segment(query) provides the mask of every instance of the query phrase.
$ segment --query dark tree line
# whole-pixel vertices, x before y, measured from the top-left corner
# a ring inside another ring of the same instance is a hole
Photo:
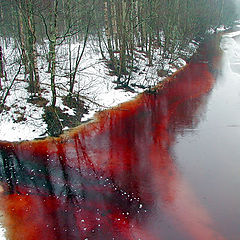
[[[119,77],[119,81],[124,81],[128,85],[134,61],[134,51],[139,47],[147,54],[150,66],[152,63],[153,52],[160,48],[163,59],[167,58],[173,61],[179,57],[179,53],[186,48],[188,44],[194,40],[199,41],[205,37],[209,29],[215,29],[221,25],[230,26],[236,17],[234,9],[234,3],[230,1],[218,0],[134,0],[132,1],[106,0],[104,8],[105,20],[105,30],[107,39],[107,43],[111,65],[116,75]],[[127,75],[124,79],[122,75]]]

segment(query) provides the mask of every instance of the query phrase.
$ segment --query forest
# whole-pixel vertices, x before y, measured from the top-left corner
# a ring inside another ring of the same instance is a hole
[[[81,122],[81,115],[87,110],[85,101],[90,101],[99,104],[80,87],[83,76],[84,62],[91,57],[86,49],[90,46],[92,52],[97,52],[99,57],[108,71],[110,81],[114,82],[116,88],[123,88],[132,92],[136,88],[146,89],[156,84],[159,78],[171,74],[170,70],[165,67],[171,65],[177,68],[182,67],[176,63],[182,60],[188,62],[194,52],[205,38],[216,32],[219,27],[227,28],[232,26],[234,21],[238,18],[234,2],[229,0],[96,0],[1,0],[0,7],[0,112],[9,111],[6,102],[17,81],[24,81],[29,94],[28,101],[33,104],[40,103],[44,108],[43,116],[48,125],[48,135],[56,136],[62,133],[62,124],[60,120],[62,116],[57,106],[58,98],[62,99],[66,106],[74,108],[76,117],[72,121],[72,126],[77,125]],[[155,77],[151,78],[144,77],[144,81],[138,81],[137,76],[146,73],[140,69],[139,63],[144,57],[146,66],[155,68]],[[50,90],[51,99],[44,99],[43,93],[47,86]]]

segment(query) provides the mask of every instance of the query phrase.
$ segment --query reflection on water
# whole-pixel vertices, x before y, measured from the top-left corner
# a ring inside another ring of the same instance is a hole
[[[240,114],[239,110],[240,102],[240,67],[239,40],[239,36],[232,38],[231,35],[223,38],[224,50],[222,74],[218,76],[217,84],[213,90],[205,110],[205,120],[200,122],[196,127],[182,135],[177,135],[177,143],[174,147],[174,151],[175,159],[185,179],[189,181],[196,195],[201,201],[205,208],[214,219],[217,219],[216,226],[227,239],[236,240],[240,239],[240,230],[239,226],[240,212],[240,194],[238,190],[240,183],[239,171],[240,169],[240,152],[239,148],[240,130]]]
[[[209,65],[212,71],[215,65],[214,45],[208,44],[194,61],[182,71],[178,72],[172,79],[160,85],[154,94],[143,94],[133,101],[123,104],[118,108],[100,113],[97,121],[80,127],[74,131],[59,138],[50,138],[42,141],[15,143],[2,142],[0,146],[1,157],[0,166],[1,186],[4,190],[1,194],[1,204],[10,239],[19,240],[39,239],[44,240],[73,240],[77,239],[112,240],[157,240],[166,239],[176,240],[229,239],[228,231],[224,231],[216,213],[209,203],[202,199],[207,195],[201,195],[201,190],[206,189],[198,185],[194,174],[188,174],[189,169],[185,165],[191,161],[196,163],[194,158],[187,159],[182,155],[178,158],[177,152],[183,152],[174,144],[188,136],[186,129],[198,128],[206,115],[207,104],[212,97],[211,90],[216,80],[209,71]],[[213,169],[218,164],[215,160],[208,161]],[[206,177],[200,174],[195,174],[201,179]],[[190,148],[187,152],[193,152]]]

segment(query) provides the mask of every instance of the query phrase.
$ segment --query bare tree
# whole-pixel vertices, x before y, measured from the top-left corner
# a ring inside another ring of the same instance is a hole
[[[37,64],[37,60],[36,39],[37,39],[35,30],[34,11],[34,0],[24,0],[20,1],[16,0],[17,5],[18,9],[19,31],[19,35],[21,46],[22,53],[22,57],[26,70],[29,74],[29,87],[30,91],[33,95],[34,96],[39,96],[41,95],[39,73]]]

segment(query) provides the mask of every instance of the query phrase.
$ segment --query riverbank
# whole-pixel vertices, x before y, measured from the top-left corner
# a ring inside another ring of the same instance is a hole
[[[220,59],[218,54],[213,54],[216,50],[216,48],[218,48],[218,44],[207,44],[205,47],[207,47],[207,51],[206,49],[201,52],[201,51],[192,59],[193,63],[195,60],[196,62],[200,59],[201,64],[200,62],[201,67],[199,69],[203,70],[203,67],[206,71],[208,70],[212,71],[213,74],[219,74],[218,69],[218,62]],[[131,109],[135,108],[132,106],[136,105],[136,101],[138,101],[139,100],[135,100],[135,102],[131,103],[125,103],[123,104],[119,107],[112,110],[109,110],[109,116],[107,112],[103,112],[102,114],[98,114],[97,117],[98,120],[103,121],[101,118],[108,116],[108,117],[112,115],[112,114],[116,114],[117,111],[122,108],[125,109],[130,107]],[[186,71],[186,67],[177,73],[176,73],[171,77],[161,83],[156,89],[160,94],[162,90],[162,88],[168,88],[171,86],[171,82],[175,82],[175,76],[177,77],[182,72]],[[184,94],[184,91],[190,87],[196,90],[194,86],[192,85],[183,85],[186,87],[182,87],[182,89],[179,94]],[[211,87],[213,83],[209,82],[205,90],[201,85],[199,86],[202,90],[204,92],[210,92],[207,89]],[[191,116],[191,106],[196,107],[193,101],[192,103],[193,105],[189,104],[189,110],[187,111],[183,111],[184,114],[188,114]],[[226,36],[231,39],[231,38],[235,38],[238,36],[233,33],[231,34],[227,34]],[[120,111],[119,115],[121,118],[124,117],[126,111]],[[192,76],[191,70],[189,74],[192,77],[199,77],[198,74],[194,74],[196,75]],[[76,131],[80,129],[77,129],[72,131],[72,135],[76,135]],[[142,114],[144,115],[139,115],[140,117],[145,118],[149,115],[150,114],[146,115]],[[108,122],[109,121],[104,121],[105,122],[100,126],[106,126]],[[137,127],[132,125],[130,121],[129,124],[128,128],[126,124],[126,126],[128,130],[131,125],[133,127]],[[62,141],[66,140],[66,144],[68,139],[69,138],[67,138],[63,136]],[[233,47],[233,45],[229,44],[228,43],[228,47],[231,51],[231,46]],[[193,95],[189,99],[197,97],[195,96],[197,95],[193,94],[194,92],[192,92]],[[154,92],[150,93],[149,92],[149,96],[154,96]],[[163,146],[167,143],[167,139],[165,139],[166,141],[163,141]],[[82,132],[87,131],[88,127],[86,127],[85,130],[80,130]],[[116,128],[114,128],[110,130],[114,131],[112,132],[116,132]],[[122,134],[122,131],[128,133],[129,129],[128,131],[124,131],[121,129],[121,133],[118,134]],[[94,129],[100,129],[97,131],[101,131],[101,127],[97,128],[97,127]],[[140,209],[144,208],[143,207],[142,202],[140,206]],[[199,90],[198,89],[195,93],[200,94]],[[234,53],[236,53],[235,51],[231,52],[233,53],[232,57],[234,57]],[[203,76],[202,80],[206,82],[206,80]],[[146,121],[146,118],[144,123],[149,123],[149,121]],[[149,104],[149,101],[146,101],[146,104]],[[100,151],[100,160],[102,155]],[[186,209],[184,210],[185,212],[188,207],[189,209],[189,204]],[[5,231],[0,229],[1,233]],[[137,132],[140,129],[142,128],[137,128]],[[106,159],[102,159],[105,161],[103,161],[105,164]],[[115,117],[112,117],[113,121],[114,121]],[[208,65],[209,66],[205,69],[206,65]],[[45,147],[41,148],[38,149],[45,149]],[[120,124],[121,128],[124,126]],[[30,146],[32,147],[36,144],[34,144]],[[128,159],[128,155],[127,154],[126,159]],[[144,138],[145,134],[143,137],[143,141],[145,139]],[[25,147],[21,149],[25,149],[24,152],[26,149]],[[195,81],[197,83],[201,81]],[[164,100],[160,102],[164,103]],[[136,118],[136,122],[139,122]],[[92,124],[86,124],[88,126]],[[179,130],[180,132],[181,130],[181,126]],[[161,134],[164,134],[164,132],[161,132]],[[166,182],[168,178],[166,176]],[[183,220],[187,222],[187,219]],[[117,158],[113,158],[113,160],[118,158],[116,157]],[[212,59],[214,60],[210,61],[208,61]],[[140,97],[138,99],[142,97],[140,95]],[[50,141],[47,145],[49,145]],[[203,47],[202,45],[203,49],[204,49],[204,46]],[[185,115],[184,116],[188,119]],[[96,160],[100,161],[99,159]],[[175,182],[174,180],[172,183]],[[218,49],[217,51],[219,53]],[[211,80],[214,81],[214,79]],[[71,142],[68,143],[71,144]],[[141,144],[141,142],[138,143]],[[207,57],[206,55],[207,52]],[[155,108],[158,109],[160,108]],[[233,127],[236,125],[232,126]],[[136,136],[138,135],[137,133]],[[117,138],[120,139],[122,138]],[[46,142],[48,141],[47,139]],[[103,148],[98,148],[101,149]],[[166,93],[166,89],[165,90]],[[190,118],[191,121],[191,117]]]
[[[41,98],[31,99],[31,95],[28,90],[28,84],[24,78],[24,74],[20,74],[15,81],[6,99],[6,101],[0,113],[0,140],[16,141],[29,140],[36,138],[41,138],[51,134],[52,124],[56,129],[58,125],[61,130],[69,129],[91,119],[96,112],[115,106],[131,99],[144,90],[153,86],[165,78],[165,74],[172,74],[187,63],[181,58],[173,64],[164,63],[164,70],[159,77],[158,71],[160,63],[163,64],[160,53],[156,51],[154,56],[152,65],[148,65],[148,58],[144,52],[139,51],[136,56],[137,65],[135,66],[139,71],[132,73],[131,86],[131,92],[128,88],[118,89],[116,83],[117,77],[113,75],[109,74],[109,69],[104,60],[102,60],[100,53],[95,51],[94,47],[97,43],[95,39],[91,39],[85,50],[85,54],[81,62],[81,81],[76,84],[80,94],[77,98],[71,98],[69,102],[67,98],[60,97],[66,95],[66,86],[69,78],[63,77],[57,79],[57,99],[56,108],[52,112],[50,107],[51,99],[51,91],[49,82],[49,74],[45,68],[41,68],[39,72],[42,86],[43,86]],[[4,51],[5,56],[8,60],[14,57],[14,42],[10,40],[8,46]],[[196,49],[193,43],[185,53],[187,59]],[[66,52],[68,46],[62,45],[58,52]],[[7,86],[8,82],[2,81],[2,87]],[[39,45],[39,54],[45,54]],[[39,65],[47,66],[47,63],[40,61]],[[72,46],[76,51],[78,44]],[[50,120],[55,116],[55,122]]]
[[[164,64],[164,72],[158,73],[159,61],[162,65],[161,55],[156,51],[153,57],[153,64],[149,66],[147,56],[139,51],[137,58],[138,60],[138,71],[133,74],[131,81],[131,89],[127,88],[126,89],[117,87],[116,82],[117,77],[109,74],[109,70],[99,53],[94,52],[92,46],[97,44],[93,40],[86,48],[86,55],[83,59],[81,65],[83,69],[81,82],[78,87],[82,89],[79,97],[75,98],[66,98],[58,97],[56,108],[52,109],[50,105],[51,99],[51,93],[50,86],[47,81],[49,77],[45,68],[40,71],[41,79],[45,79],[43,83],[44,87],[41,99],[31,99],[28,90],[28,85],[21,74],[16,81],[16,85],[10,92],[3,110],[0,114],[0,140],[13,141],[18,141],[38,139],[51,135],[56,136],[65,131],[91,120],[96,112],[116,106],[121,103],[132,99],[140,93],[152,88],[167,77],[166,74],[171,75],[186,65],[186,57],[190,61],[194,52],[196,52],[198,44],[191,44],[185,52],[185,60],[179,59],[174,64],[170,64],[166,61]],[[58,78],[58,95],[62,96],[66,95],[64,88],[66,84],[67,78]],[[66,51],[65,46],[63,46],[62,52]],[[7,50],[10,54],[11,47]],[[40,64],[47,66],[44,62]],[[40,54],[42,49],[39,49]]]
[[[9,183],[9,175],[13,170],[15,178],[10,181],[10,187],[13,192],[5,201],[7,212],[11,219],[13,228],[9,232],[13,239],[50,239],[57,239],[58,235],[65,239],[77,240],[81,236],[86,238],[105,239],[129,239],[133,236],[144,239],[154,239],[159,236],[168,234],[169,222],[163,222],[162,216],[170,216],[174,220],[171,225],[171,237],[165,239],[178,239],[180,233],[183,238],[186,232],[195,239],[215,239],[214,236],[220,236],[214,229],[209,227],[213,223],[206,210],[199,204],[188,185],[181,177],[179,170],[172,160],[169,150],[174,141],[176,134],[194,121],[194,115],[201,108],[215,83],[214,74],[218,74],[218,44],[203,44],[200,50],[187,66],[162,82],[152,91],[143,93],[134,100],[124,103],[117,107],[102,112],[96,115],[94,121],[76,128],[69,133],[56,138],[50,138],[40,141],[16,143],[1,143],[1,151],[5,161],[13,164],[1,166],[6,174],[2,180]],[[173,188],[182,189],[176,193],[169,191]],[[171,207],[174,203],[180,203],[173,211]],[[181,119],[186,119],[186,123],[181,126]],[[156,224],[161,221],[161,230]],[[174,198],[178,192],[181,198]],[[17,187],[17,193],[14,192]]]

